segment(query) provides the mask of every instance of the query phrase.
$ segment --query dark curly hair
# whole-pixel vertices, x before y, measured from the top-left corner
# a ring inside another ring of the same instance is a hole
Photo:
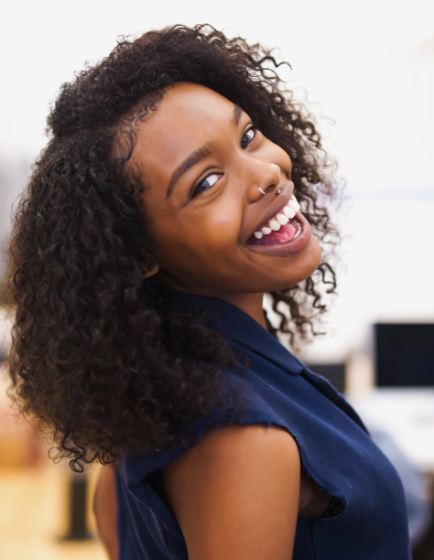
[[[105,59],[79,73],[71,83],[64,84],[48,118],[49,141],[34,165],[32,175],[16,209],[8,251],[8,285],[16,311],[9,361],[12,383],[9,391],[23,413],[49,434],[55,459],[69,458],[72,470],[81,471],[89,462],[113,463],[122,453],[164,449],[180,439],[181,428],[218,407],[227,411],[238,402],[224,382],[223,369],[236,361],[224,339],[211,331],[206,317],[193,317],[169,309],[158,286],[143,274],[158,261],[148,230],[140,194],[145,188],[134,169],[126,165],[134,147],[136,124],[157,108],[166,90],[181,80],[205,85],[243,107],[259,130],[289,153],[297,198],[323,248],[323,262],[309,278],[293,287],[266,295],[276,319],[266,323],[273,336],[288,335],[292,344],[313,339],[318,315],[326,311],[320,288],[325,285],[327,293],[336,292],[336,277],[328,260],[341,237],[331,222],[327,203],[336,199],[337,190],[330,169],[334,166],[323,149],[314,119],[286,88],[274,68],[280,67],[269,49],[237,37],[230,39],[207,23],[190,28],[179,24],[148,32],[133,41],[123,39]]]

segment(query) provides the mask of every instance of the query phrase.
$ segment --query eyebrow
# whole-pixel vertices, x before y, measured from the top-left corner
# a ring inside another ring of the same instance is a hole
[[[166,199],[170,196],[176,183],[183,174],[192,167],[213,153],[208,144],[206,144],[191,153],[172,173],[168,185],[166,193]],[[232,119],[234,126],[238,125],[243,108],[235,103],[233,110]]]

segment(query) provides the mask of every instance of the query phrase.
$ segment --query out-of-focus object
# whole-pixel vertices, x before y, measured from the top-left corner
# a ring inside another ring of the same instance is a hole
[[[10,380],[8,371],[7,354],[9,350],[11,338],[11,331],[13,320],[13,314],[8,306],[0,306],[0,468],[34,466],[39,463],[46,452],[43,441],[37,429],[25,420],[15,408],[7,394],[7,390],[10,384]]]
[[[7,363],[3,362],[0,366],[0,467],[12,467],[33,466],[39,462],[44,452],[44,445],[36,429],[16,412],[13,408],[10,400],[6,393],[9,382],[7,371]]]
[[[430,473],[434,476],[434,387],[424,388],[373,388],[370,393],[359,398],[353,395],[349,400],[359,414],[372,428],[388,432],[406,455],[421,472]]]
[[[374,323],[374,354],[375,384],[380,387],[391,387],[434,386],[434,323]]]
[[[419,543],[426,533],[432,521],[432,515],[430,505],[428,482],[420,471],[416,468],[390,435],[386,432],[375,428],[370,429],[371,436],[375,442],[392,463],[398,472],[403,483],[405,494],[408,514],[410,539],[413,544]]]
[[[94,538],[93,534],[88,529],[87,509],[88,495],[88,483],[86,469],[83,473],[69,472],[68,495],[68,509],[67,513],[68,525],[66,534],[61,537],[61,541],[82,541]]]
[[[0,363],[4,361],[10,345],[11,331],[13,321],[13,317],[11,312],[7,306],[0,306]]]
[[[305,362],[307,366],[315,372],[323,376],[329,380],[335,388],[338,391],[343,394],[345,393],[347,388],[346,369],[346,364],[338,362],[339,363],[333,363],[329,362],[325,363],[309,362]]]
[[[412,542],[416,543],[427,531],[431,524],[433,530],[434,490],[434,387],[416,388],[395,387],[395,388],[374,387],[370,392],[358,397],[354,395],[348,398],[349,402],[353,406],[367,426],[374,440],[394,465],[401,477],[405,490],[408,509]]]

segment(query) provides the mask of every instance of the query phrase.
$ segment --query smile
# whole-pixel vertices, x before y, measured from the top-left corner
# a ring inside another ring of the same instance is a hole
[[[300,206],[297,200],[294,195],[292,195],[287,205],[280,210],[273,216],[269,219],[268,223],[253,233],[253,234],[256,239],[260,239],[271,234],[275,231],[279,231],[282,227],[288,224],[295,217],[297,212],[300,210]]]
[[[304,248],[308,243],[312,235],[310,224],[300,212],[300,206],[293,194],[287,205],[272,217],[268,221],[264,226],[254,232],[249,238],[245,244],[248,248],[258,252],[279,256],[285,256],[296,253]]]

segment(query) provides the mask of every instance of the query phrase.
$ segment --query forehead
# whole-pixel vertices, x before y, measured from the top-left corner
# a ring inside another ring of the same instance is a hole
[[[131,159],[132,164],[143,174],[145,182],[161,186],[166,185],[172,170],[192,152],[206,143],[230,131],[234,103],[217,92],[204,86],[184,82],[175,85],[166,92],[156,111],[151,114],[150,118],[140,124],[137,129],[135,145]]]

